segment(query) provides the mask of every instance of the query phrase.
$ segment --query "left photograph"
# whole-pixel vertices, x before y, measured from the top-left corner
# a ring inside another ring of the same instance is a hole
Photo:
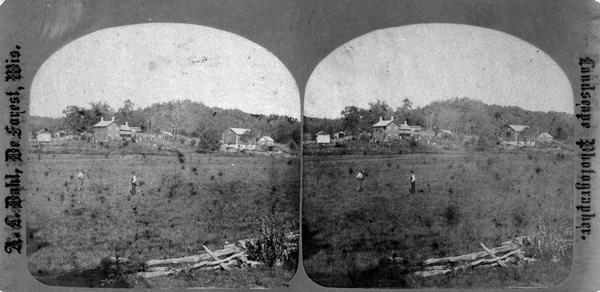
[[[199,25],[168,23],[151,23],[114,27],[92,32],[67,43],[48,58],[36,73],[31,88],[28,126],[29,138],[27,161],[28,182],[25,187],[27,210],[27,254],[29,270],[38,281],[51,286],[151,288],[173,287],[267,288],[284,286],[294,276],[298,261],[300,174],[300,96],[295,80],[281,61],[265,48],[236,34]]]

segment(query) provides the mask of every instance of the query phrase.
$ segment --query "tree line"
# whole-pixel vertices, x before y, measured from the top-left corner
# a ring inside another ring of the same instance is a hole
[[[221,133],[229,127],[251,129],[253,136],[257,138],[263,135],[271,136],[277,142],[286,143],[290,140],[300,143],[301,130],[299,121],[291,117],[271,114],[267,115],[246,113],[236,109],[224,109],[216,107],[209,107],[201,103],[188,100],[174,101],[153,104],[144,108],[135,108],[131,100],[126,100],[120,108],[114,109],[105,102],[91,102],[88,107],[83,107],[74,105],[68,106],[63,110],[63,116],[59,118],[39,117],[34,116],[30,117],[29,128],[32,133],[44,128],[54,131],[65,130],[75,133],[92,132],[93,125],[99,122],[101,118],[108,119],[114,117],[116,122],[121,125],[127,122],[129,126],[141,127],[143,132],[158,133],[162,131],[167,131],[177,135],[181,135],[207,141],[217,141],[221,139]]]
[[[388,105],[385,101],[379,100],[369,103],[367,108],[361,108],[354,106],[346,106],[341,113],[342,118],[334,119],[305,117],[304,132],[314,134],[320,131],[325,131],[331,134],[340,131],[345,131],[355,135],[363,132],[370,133],[373,124],[377,123],[381,117],[387,120],[393,117],[395,122],[399,124],[406,122],[412,126],[418,125],[433,132],[448,130],[458,135],[475,135],[484,139],[493,140],[501,137],[505,132],[504,127],[510,124],[528,125],[534,133],[549,132],[555,139],[564,140],[573,139],[574,131],[573,123],[574,119],[572,114],[551,111],[547,112],[525,110],[516,106],[488,105],[482,102],[465,97],[461,98],[456,97],[445,100],[435,101],[425,106],[415,108],[409,98],[404,99],[401,106],[395,109]]]

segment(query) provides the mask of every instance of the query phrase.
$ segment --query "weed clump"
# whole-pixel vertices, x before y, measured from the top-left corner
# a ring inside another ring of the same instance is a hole
[[[248,258],[252,260],[259,261],[270,267],[277,265],[290,264],[296,264],[291,262],[295,261],[296,257],[294,252],[286,238],[285,230],[287,230],[284,223],[276,218],[274,210],[269,211],[271,212],[259,212],[257,216],[258,216],[259,227],[257,233],[256,240],[248,243],[247,247]]]
[[[529,251],[533,256],[535,258],[556,260],[567,255],[572,247],[572,229],[566,224],[559,226],[551,220],[552,216],[550,211],[546,209],[541,212],[534,220],[535,230],[532,235],[532,241],[529,247]]]
[[[444,210],[443,215],[446,220],[448,224],[453,225],[457,224],[459,221],[460,214],[459,209],[459,207],[455,205],[448,205]]]

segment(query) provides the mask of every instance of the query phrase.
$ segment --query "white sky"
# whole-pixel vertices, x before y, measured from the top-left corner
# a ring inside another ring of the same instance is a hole
[[[570,84],[564,72],[548,55],[528,43],[507,34],[493,30],[472,26],[452,24],[420,24],[379,30],[356,38],[336,49],[317,65],[307,83],[304,110],[305,116],[337,118],[344,107],[352,105],[367,108],[367,104],[378,99],[384,100],[395,109],[405,97],[413,101],[413,107],[426,105],[433,101],[457,97],[468,97],[490,104],[517,106],[528,110],[573,112],[574,102]]]
[[[69,105],[88,106],[90,102],[106,101],[115,109],[121,107],[124,100],[131,99],[136,108],[148,106],[153,103],[187,99],[204,103],[208,106],[238,109],[248,113],[285,115],[300,118],[300,96],[295,80],[285,66],[271,53],[259,45],[232,33],[197,25],[162,23],[132,25],[105,29],[84,36],[66,45],[51,56],[39,69],[32,83],[30,115],[55,117],[62,116],[62,110]]]

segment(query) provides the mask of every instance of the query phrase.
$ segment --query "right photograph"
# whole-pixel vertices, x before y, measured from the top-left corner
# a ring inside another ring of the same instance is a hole
[[[313,281],[325,287],[462,288],[551,287],[566,279],[572,262],[574,158],[574,103],[572,86],[562,68],[550,57],[536,46],[506,33],[481,27],[455,24],[431,23],[381,29],[367,33],[339,46],[317,65],[308,81],[305,92],[303,118],[303,198],[302,217],[304,270]]]

